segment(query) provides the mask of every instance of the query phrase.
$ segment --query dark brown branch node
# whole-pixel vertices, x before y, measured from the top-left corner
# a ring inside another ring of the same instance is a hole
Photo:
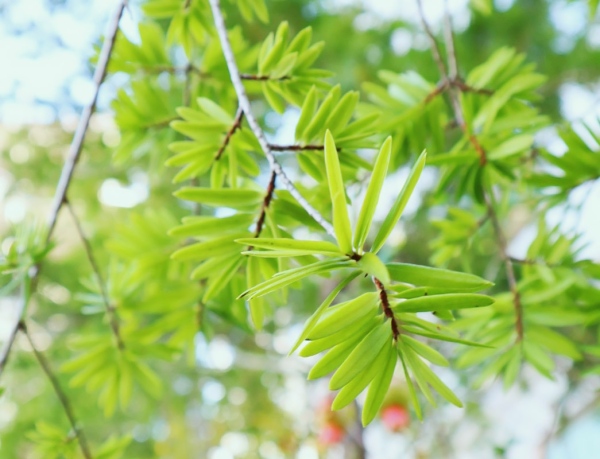
[[[276,151],[280,152],[287,151],[296,151],[294,152],[303,151],[320,151],[324,150],[324,145],[278,145],[270,144],[271,151]]]
[[[398,322],[390,305],[386,290],[380,280],[374,277],[373,281],[377,288],[379,292],[380,301],[382,306],[383,311],[386,317],[390,320],[393,338],[396,342],[400,334],[400,330]]]
[[[282,81],[289,80],[292,78],[288,75],[287,75],[280,77],[274,78],[269,75],[264,75],[244,74],[240,74],[240,78],[243,80],[252,81]]]

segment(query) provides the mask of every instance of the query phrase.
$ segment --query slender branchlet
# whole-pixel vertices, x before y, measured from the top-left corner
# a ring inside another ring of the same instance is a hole
[[[81,155],[82,147],[91,117],[95,109],[97,100],[101,85],[105,78],[117,35],[120,20],[126,5],[127,1],[121,1],[118,6],[112,18],[109,29],[103,44],[93,78],[95,89],[92,99],[85,107],[82,113],[68,152],[66,161],[63,168],[54,197],[53,204],[48,223],[47,241],[51,239],[56,223],[59,212],[65,201],[75,168]]]
[[[441,75],[445,78],[447,78],[447,73],[446,68],[443,61],[441,52],[439,46],[431,29],[425,17],[422,2],[421,0],[416,0],[417,5],[422,26],[427,36],[430,43],[432,55]]]
[[[385,288],[379,279],[373,277],[373,281],[377,288],[379,292],[380,301],[382,306],[383,311],[386,317],[390,320],[393,338],[396,342],[400,334],[400,329],[396,318],[391,308],[387,294]]]
[[[469,87],[456,82],[462,81],[458,73],[458,64],[455,50],[451,19],[446,5],[444,25],[447,54],[451,74],[449,76],[442,61],[438,46],[424,15],[422,7],[421,0],[417,0],[421,22],[432,44],[432,51],[434,58],[438,64],[443,81],[450,81],[454,83],[449,85],[451,101],[455,118],[467,138],[478,154],[480,159],[480,167],[485,167],[487,163],[487,156],[485,150],[465,120],[459,98],[458,93]],[[512,261],[507,252],[507,241],[499,221],[498,216],[493,204],[492,190],[484,190],[484,197],[488,215],[492,223],[500,255],[504,263],[509,287],[512,295],[516,318],[515,327],[518,342],[523,340],[523,308]]]
[[[438,96],[444,93],[451,88],[458,88],[462,92],[471,92],[479,94],[488,95],[494,94],[494,91],[486,88],[476,88],[468,85],[459,78],[461,77],[457,77],[451,80],[449,79],[444,79],[439,83],[436,86],[425,98],[422,104],[427,105],[434,99]]]
[[[302,196],[293,183],[287,176],[285,172],[275,157],[267,139],[251,108],[251,104],[244,87],[227,32],[219,0],[210,0],[211,9],[213,14],[215,26],[218,34],[223,52],[229,71],[231,81],[235,89],[238,99],[239,104],[244,113],[250,127],[265,154],[270,165],[271,171],[277,174],[281,183],[316,222],[325,229],[328,234],[335,238],[333,226]]]
[[[495,234],[498,247],[500,251],[500,255],[504,262],[508,284],[512,295],[516,318],[515,324],[515,328],[517,336],[517,342],[522,341],[524,333],[523,320],[523,307],[514,269],[513,262],[507,251],[507,241],[501,226],[490,195],[486,193],[485,198],[486,206]]]
[[[291,77],[287,75],[275,78],[268,75],[264,75],[244,74],[240,74],[240,78],[243,80],[256,81],[282,81],[289,80],[292,78]]]
[[[324,145],[281,145],[269,144],[272,151],[284,152],[285,151],[299,152],[304,151],[320,151],[324,150]],[[338,153],[339,151],[342,149],[338,149]]]
[[[49,243],[53,235],[60,210],[64,204],[74,171],[80,157],[84,140],[91,117],[95,109],[100,88],[104,80],[115,43],[121,17],[127,5],[127,0],[122,0],[118,5],[112,17],[108,31],[99,56],[93,79],[95,87],[92,99],[84,109],[82,113],[68,152],[55,193],[47,225],[46,242]],[[23,292],[18,301],[16,310],[17,316],[14,327],[10,331],[8,339],[0,352],[0,376],[6,366],[19,326],[27,307],[29,295],[24,287]],[[39,266],[35,265],[28,271],[30,285],[35,285],[39,272]]]
[[[525,259],[513,257],[509,257],[510,261],[514,264],[521,265],[534,265],[552,267],[557,267],[561,265],[560,263],[549,263],[543,260],[531,259],[529,259],[525,258]]]
[[[452,23],[447,0],[445,0],[444,5],[444,38],[446,46],[447,60],[449,72],[449,79],[453,81],[458,79],[458,68],[453,34],[452,31]]]
[[[119,321],[114,307],[110,301],[107,286],[96,259],[90,242],[84,231],[80,221],[71,203],[67,199],[66,206],[73,220],[75,227],[84,247],[87,257],[95,277],[99,286],[101,295],[105,309],[114,338],[118,348],[122,351],[125,347],[120,331]]]
[[[151,66],[144,65],[137,67],[142,73],[151,74],[157,74],[164,73],[175,74],[192,73],[203,79],[216,78],[213,74],[206,72],[199,68],[194,66],[190,63],[186,66],[158,65],[149,65]],[[240,79],[248,81],[272,81],[277,82],[291,80],[293,76],[287,75],[275,77],[268,75],[246,74],[240,74]]]
[[[228,131],[220,147],[215,156],[215,161],[218,161],[220,159],[234,134],[239,128],[241,130],[244,113],[242,109],[238,107],[234,121],[234,122]]]
[[[84,432],[80,426],[76,418],[69,399],[65,391],[63,390],[57,377],[43,353],[35,346],[28,328],[24,321],[18,322],[18,328],[25,336],[33,352],[35,357],[51,385],[66,415],[76,437],[82,453],[86,459],[92,459],[92,455]]]
[[[263,229],[266,217],[267,211],[272,200],[275,189],[277,175],[273,170],[272,172],[266,190],[261,207],[260,213],[256,223],[254,235],[255,239],[259,237]]]

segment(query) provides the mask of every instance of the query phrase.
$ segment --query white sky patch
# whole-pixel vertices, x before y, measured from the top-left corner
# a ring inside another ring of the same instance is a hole
[[[392,49],[395,54],[400,56],[404,55],[408,53],[412,47],[413,41],[413,34],[408,30],[404,28],[398,28],[393,31],[390,40]]]
[[[126,185],[124,185],[115,178],[107,178],[102,184],[98,193],[98,197],[101,203],[108,206],[126,208],[131,208],[145,201],[149,194],[148,184],[136,182]]]
[[[215,404],[222,400],[226,394],[225,386],[216,380],[211,379],[205,382],[202,387],[202,393],[203,401],[208,404]]]

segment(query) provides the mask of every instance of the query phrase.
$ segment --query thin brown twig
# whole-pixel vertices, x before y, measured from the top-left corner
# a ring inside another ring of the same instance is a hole
[[[279,151],[277,152],[290,151],[320,151],[324,150],[324,145],[281,145],[269,144],[272,151]]]
[[[515,327],[517,335],[517,342],[521,342],[524,334],[523,319],[523,309],[513,264],[512,260],[507,252],[507,241],[501,226],[492,201],[489,195],[485,192],[485,202],[496,236],[501,257],[504,261],[508,284],[513,297],[513,302],[516,316]]]
[[[186,74],[193,73],[202,78],[212,78],[211,74],[204,72],[200,69],[194,66],[190,62],[185,66],[157,65],[142,65],[137,68],[146,74],[158,74],[162,73],[177,74]]]
[[[228,131],[219,149],[214,158],[215,161],[218,161],[220,159],[229,143],[235,132],[242,127],[242,122],[244,115],[242,108],[238,108],[234,121],[234,122]]]
[[[487,210],[494,229],[501,257],[504,261],[505,269],[509,288],[513,297],[513,303],[516,317],[515,326],[517,337],[517,342],[522,342],[524,332],[523,321],[523,308],[513,264],[508,254],[507,250],[508,242],[500,224],[499,219],[493,204],[493,189],[486,193],[484,189],[484,198]],[[487,156],[484,149],[465,121],[460,102],[456,93],[452,92],[455,108],[455,116],[462,121],[461,126],[468,137],[470,142],[480,156],[480,167],[485,167],[487,163]],[[451,67],[458,71],[457,57],[455,51],[453,34],[451,21],[447,7],[445,13],[447,48],[452,51],[448,54],[448,59],[452,62]],[[457,73],[454,79],[459,78]]]
[[[172,117],[170,118],[151,123],[144,125],[141,129],[145,130],[150,129],[160,129],[168,127],[173,121],[177,121],[181,119],[178,117]]]
[[[40,366],[51,384],[56,395],[67,417],[79,444],[83,456],[87,459],[93,459],[86,436],[83,430],[80,426],[76,418],[69,399],[65,392],[60,385],[57,377],[50,366],[49,362],[39,349],[35,345],[25,323],[20,320],[18,327],[26,337],[33,352]]]
[[[532,265],[541,264],[539,261],[530,259],[522,259],[514,257],[509,257],[512,263],[519,264],[528,265]]]
[[[119,350],[124,350],[125,346],[120,332],[120,328],[118,318],[114,307],[110,302],[109,295],[105,281],[93,252],[93,248],[82,227],[81,222],[75,212],[71,203],[67,199],[66,206],[73,220],[75,227],[84,247],[87,257],[100,289],[102,299],[112,332]]]
[[[425,105],[429,104],[433,99],[442,94],[447,90],[451,88],[455,87],[459,89],[463,92],[471,92],[484,95],[490,95],[494,94],[494,91],[486,88],[476,88],[468,85],[461,80],[460,77],[457,77],[453,79],[444,79],[438,83],[434,89],[426,96],[422,103]]]
[[[484,191],[484,197],[488,215],[492,223],[500,251],[500,255],[504,262],[509,288],[512,294],[516,317],[515,327],[517,335],[517,341],[521,342],[523,338],[523,308],[512,261],[507,252],[507,242],[492,201],[492,194]],[[432,52],[440,70],[443,81],[461,81],[458,72],[458,66],[451,21],[447,7],[445,13],[445,36],[447,43],[449,65],[451,69],[451,76],[449,77],[441,60],[441,56],[434,37],[423,13],[421,0],[416,0],[419,8],[419,12],[422,24],[432,43]],[[450,97],[455,117],[457,122],[480,157],[480,167],[485,167],[487,163],[487,156],[485,150],[466,122],[464,116],[458,95],[454,89],[462,90],[462,86],[455,84],[450,86]]]
[[[449,84],[448,85],[448,80],[444,80],[439,83],[436,86],[423,100],[423,105],[427,105],[428,104],[434,99],[438,96],[444,93],[448,88]]]
[[[185,79],[183,89],[182,102],[185,107],[190,107],[192,88],[192,84],[191,75],[193,71],[194,67],[189,62],[185,70]]]
[[[417,5],[419,13],[420,20],[426,34],[429,40],[434,60],[439,70],[441,75],[446,79],[447,77],[447,73],[445,65],[442,58],[441,52],[439,46],[431,29],[425,17],[422,2],[421,0],[416,0]]]
[[[289,80],[292,78],[288,75],[285,75],[281,77],[278,77],[274,78],[269,75],[264,75],[244,74],[240,74],[240,78],[243,80],[252,81],[282,81]]]
[[[100,88],[104,80],[115,43],[121,17],[127,5],[127,0],[122,0],[117,7],[110,23],[109,29],[102,47],[94,75],[95,90],[92,99],[83,111],[70,146],[55,193],[47,227],[46,240],[49,244],[55,229],[59,212],[63,205],[77,164],[81,154],[83,144],[91,116],[95,109]],[[5,368],[16,336],[19,325],[27,308],[28,295],[22,294],[17,305],[17,319],[0,353],[0,376]],[[33,266],[28,274],[31,284],[34,285],[39,273],[39,266]]]
[[[511,262],[514,264],[521,265],[538,265],[546,266],[552,268],[561,266],[561,264],[559,263],[547,263],[547,262],[543,260],[531,259],[526,259],[513,257],[509,257]]]
[[[393,338],[396,342],[400,334],[400,331],[398,323],[389,303],[389,300],[385,288],[379,279],[373,277],[373,281],[377,288],[379,292],[380,299],[383,311],[386,317],[390,319]]]
[[[465,119],[456,89],[461,90],[460,83],[455,83],[460,80],[458,73],[458,65],[455,50],[451,19],[446,4],[444,24],[445,22],[444,32],[448,54],[447,56],[450,69],[450,75],[444,75],[451,82],[450,87],[450,98],[457,121],[462,130],[477,153],[480,159],[480,166],[485,166],[487,162],[487,153],[477,138],[472,131]],[[424,16],[422,21],[426,23]]]
[[[444,19],[444,31],[449,72],[449,77],[451,81],[457,80],[458,76],[458,68],[453,34],[452,29],[452,23],[447,0],[445,0],[444,5],[445,10]]]
[[[484,95],[492,95],[496,92],[494,90],[486,88],[478,88],[468,85],[458,77],[450,82],[451,85],[459,89],[463,92],[471,92]]]
[[[267,211],[272,200],[275,189],[277,175],[275,171],[271,171],[270,178],[266,189],[258,219],[257,220],[253,237],[258,238],[262,232],[266,218]],[[254,250],[254,246],[250,245],[247,248],[248,251]]]
[[[201,69],[192,65],[190,62],[187,66],[157,65],[142,65],[137,68],[147,74],[152,74],[167,73],[171,74],[186,73],[193,73],[197,75],[201,78],[214,78],[212,74],[205,72]],[[279,77],[273,77],[270,75],[244,74],[240,74],[240,79],[248,81],[284,81],[292,79],[291,75],[286,75]]]
[[[508,242],[500,224],[499,219],[493,204],[493,189],[486,193],[484,189],[484,198],[487,210],[494,229],[495,234],[501,257],[504,262],[509,288],[513,297],[513,303],[516,317],[515,326],[517,337],[517,342],[522,342],[524,332],[523,319],[523,308],[513,264],[507,251]],[[456,117],[460,122],[462,128],[480,157],[480,167],[484,167],[487,163],[487,156],[485,151],[478,139],[472,132],[465,120],[458,96],[455,92],[451,90],[452,98],[454,102],[455,112]],[[451,19],[447,8],[446,7],[445,16],[447,48],[449,50],[448,57],[451,68],[458,71],[457,57],[455,51]],[[458,73],[455,73],[453,80],[459,79]]]

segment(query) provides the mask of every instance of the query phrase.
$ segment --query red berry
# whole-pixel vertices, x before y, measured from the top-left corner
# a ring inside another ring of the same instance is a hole
[[[319,443],[326,445],[331,445],[339,443],[343,440],[345,434],[344,429],[340,426],[336,424],[332,423],[327,423],[320,432],[318,438]]]
[[[384,408],[381,413],[381,418],[385,426],[390,430],[394,432],[398,432],[402,430],[408,426],[410,422],[410,416],[407,409],[402,405],[393,404],[395,405],[390,405]]]

